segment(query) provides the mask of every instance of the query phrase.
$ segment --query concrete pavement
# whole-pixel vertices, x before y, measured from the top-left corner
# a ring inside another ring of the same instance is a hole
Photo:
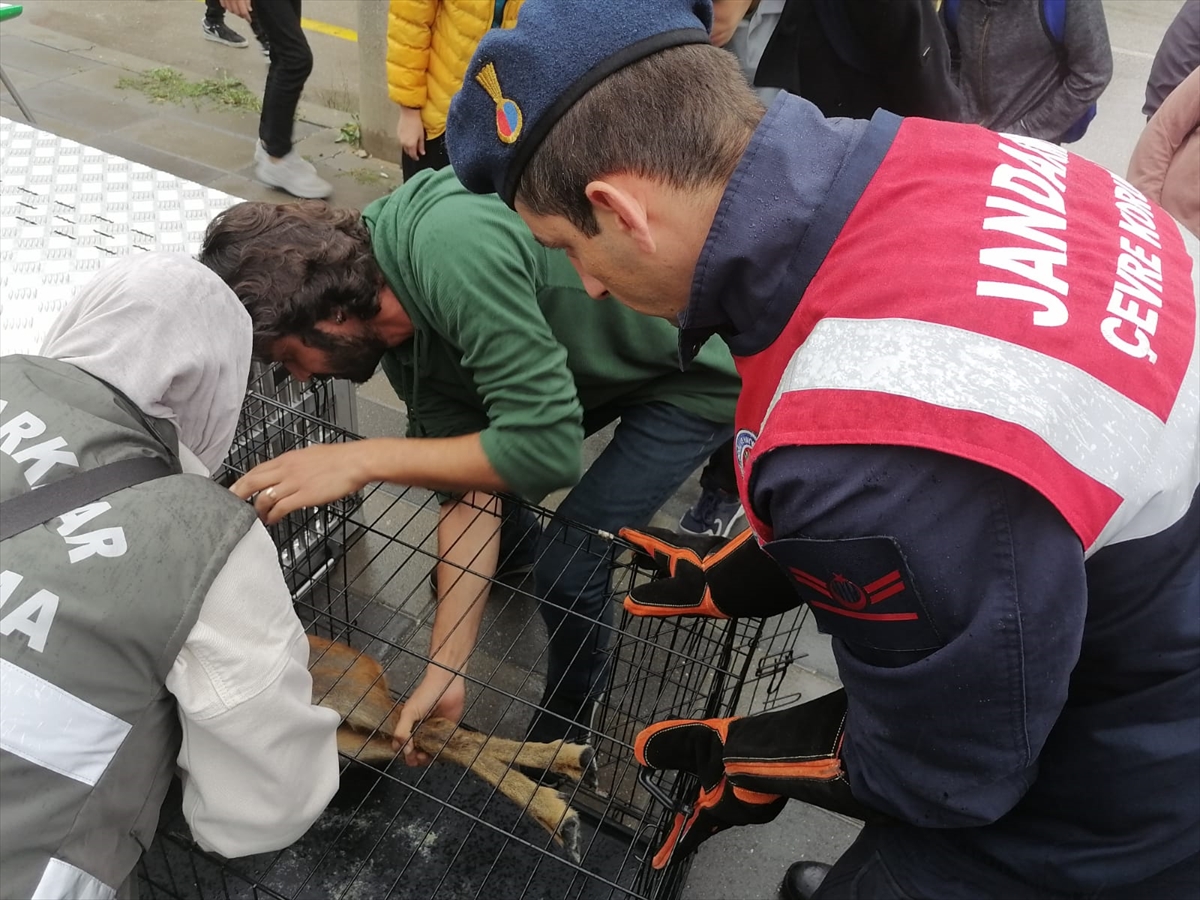
[[[150,62],[208,76],[221,70],[241,79],[257,91],[261,91],[266,66],[245,20],[227,14],[226,24],[250,40],[246,50],[229,48],[204,39],[200,26],[206,9],[202,0],[35,0],[24,4],[25,10],[18,22],[26,22],[104,48],[132,53]],[[358,111],[359,67],[356,38],[358,0],[303,0],[304,18],[334,27],[306,32],[314,57],[314,68],[306,86],[306,99],[316,105],[352,113]],[[7,24],[0,32],[7,33]]]
[[[252,114],[152,103],[137,93],[116,88],[119,79],[168,64],[198,79],[226,71],[260,92],[266,64],[255,48],[235,51],[203,40],[199,27],[203,7],[195,0],[30,0],[22,17],[0,27],[0,61],[45,129],[247,199],[287,199],[252,180],[252,152],[258,117]],[[858,832],[854,822],[814,808],[792,803],[772,825],[732,830],[710,839],[698,854],[683,896],[689,900],[773,897],[786,865],[800,857],[833,861]],[[335,185],[334,203],[359,208],[398,184],[399,172],[394,162],[359,158],[344,144],[335,143],[340,127],[350,121],[361,76],[354,42],[320,33],[310,35],[317,63],[295,128],[299,147]],[[1182,0],[1104,0],[1114,57],[1114,76],[1086,138],[1070,148],[1122,174],[1144,122],[1140,109],[1152,56]],[[805,655],[790,673],[781,694],[800,691],[806,699],[836,686],[837,676],[828,645],[808,623],[797,650]],[[375,382],[360,389],[360,430],[367,434],[396,434],[403,424],[403,409],[385,384]],[[383,0],[306,0],[305,15],[349,29],[356,27],[358,3]],[[697,494],[694,479],[671,502],[662,521],[670,523]],[[0,116],[22,118],[7,94],[0,94]],[[591,454],[604,445],[602,435],[588,443]],[[248,36],[250,31],[231,19],[230,24]]]
[[[42,128],[243,198],[282,201],[290,198],[253,181],[253,152],[258,114],[210,107],[207,103],[154,103],[135,90],[118,88],[120,80],[168,65],[192,79],[231,77],[241,80],[260,97],[268,65],[255,44],[241,51],[205,40],[200,29],[204,8],[197,0],[117,0],[108,3],[89,0],[37,0],[18,18],[0,26],[0,61]],[[357,50],[352,42],[316,33],[310,37],[321,78],[311,78],[294,130],[297,146],[335,186],[334,204],[360,207],[400,183],[397,160],[362,160],[346,144],[335,143],[342,126],[353,122],[354,114],[331,106],[330,101],[352,109],[357,91]],[[0,95],[0,114],[18,120],[23,117],[6,92]],[[352,18],[354,3],[327,1],[323,5]],[[250,35],[249,30],[230,17],[229,23]]]

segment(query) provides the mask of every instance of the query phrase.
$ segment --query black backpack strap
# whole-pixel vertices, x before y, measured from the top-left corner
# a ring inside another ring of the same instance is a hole
[[[0,503],[0,542],[49,521],[69,511],[134,485],[175,474],[171,465],[158,457],[140,456],[115,462],[89,470],[13,497]]]

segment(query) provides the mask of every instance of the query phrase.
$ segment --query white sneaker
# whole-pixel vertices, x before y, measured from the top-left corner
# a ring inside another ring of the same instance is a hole
[[[333,187],[318,175],[314,167],[293,149],[285,156],[277,160],[272,160],[259,141],[255,146],[256,177],[261,181],[273,187],[279,188],[297,197],[312,199],[327,198],[333,191]]]

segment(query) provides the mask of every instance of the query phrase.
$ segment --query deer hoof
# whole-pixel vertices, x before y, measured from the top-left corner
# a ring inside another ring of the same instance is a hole
[[[563,742],[557,752],[550,771],[576,782],[582,782],[589,786],[594,786],[596,782],[595,750],[590,744],[576,744]]]
[[[578,780],[585,786],[591,788],[597,787],[598,783],[598,769],[595,751],[590,745],[584,745],[584,749],[580,755],[580,763],[581,773]]]
[[[565,854],[577,865],[581,861],[580,850],[580,820],[577,812],[569,808],[567,812],[562,818],[555,833],[555,840],[560,844]]]

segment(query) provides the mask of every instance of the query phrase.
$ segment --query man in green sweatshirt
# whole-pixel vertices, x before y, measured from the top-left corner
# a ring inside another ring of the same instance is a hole
[[[591,300],[566,254],[539,245],[518,217],[496,197],[470,194],[447,170],[421,173],[359,214],[318,204],[241,203],[220,214],[209,226],[200,259],[222,276],[244,302],[254,322],[256,356],[280,362],[296,377],[329,376],[366,381],[379,363],[409,411],[408,436],[303,448],[258,466],[233,486],[270,524],[297,509],[328,503],[379,480],[446,491],[438,529],[438,603],[426,676],[406,701],[396,736],[410,762],[424,761],[404,742],[427,714],[461,718],[464,698],[463,672],[476,640],[490,574],[530,564],[549,636],[546,691],[529,738],[541,740],[584,735],[594,699],[602,689],[609,618],[608,567],[579,549],[587,537],[571,521],[609,532],[644,524],[716,446],[729,437],[740,384],[727,349],[713,341],[684,373],[679,366],[676,331],[668,322],[643,318],[611,298]],[[542,531],[533,516],[505,516],[501,534],[499,491],[534,501],[571,486],[553,522]],[[615,420],[614,437],[587,472],[582,472],[582,439]]]

